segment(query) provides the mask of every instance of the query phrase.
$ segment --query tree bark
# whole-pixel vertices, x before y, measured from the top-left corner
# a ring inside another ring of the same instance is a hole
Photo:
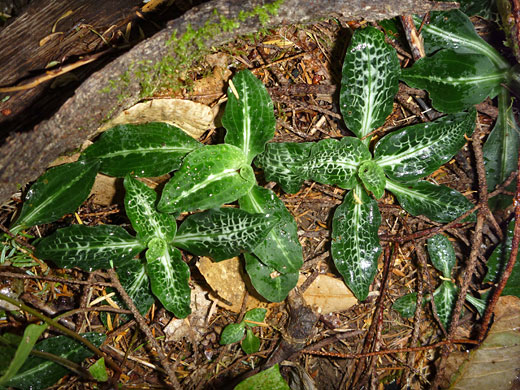
[[[166,27],[152,37],[142,42],[101,69],[93,74],[78,87],[73,96],[67,99],[53,116],[30,129],[11,134],[0,148],[0,203],[6,200],[22,186],[38,177],[53,160],[61,154],[76,148],[85,140],[93,136],[100,125],[106,120],[139,101],[141,92],[139,78],[130,76],[128,82],[112,85],[117,80],[144,61],[152,66],[166,56],[172,54],[172,49],[167,44],[173,33],[180,38],[189,28],[196,30],[203,27],[206,21],[215,20],[215,9],[218,16],[224,16],[230,19],[237,19],[240,12],[246,12],[273,2],[265,0],[214,0],[190,10],[181,17],[168,23]],[[455,3],[445,3],[420,0],[285,0],[279,7],[276,15],[271,15],[265,27],[271,28],[284,24],[307,24],[325,18],[337,17],[349,20],[380,20],[411,13],[422,14],[434,9],[447,9],[455,7]],[[252,17],[240,23],[239,27],[231,31],[226,31],[214,36],[207,36],[204,43],[206,47],[219,46],[231,40],[237,36],[257,32],[262,26],[258,17]],[[109,91],[103,93],[111,84]]]

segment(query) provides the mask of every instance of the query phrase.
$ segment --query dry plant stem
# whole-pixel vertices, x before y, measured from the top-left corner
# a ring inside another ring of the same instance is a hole
[[[432,344],[416,347],[412,347],[399,349],[389,350],[383,350],[371,352],[351,354],[319,351],[305,349],[299,352],[312,355],[343,358],[346,359],[361,359],[374,356],[390,355],[395,354],[400,354],[408,352],[416,352],[428,350],[437,348],[443,346],[447,345],[460,344],[471,344],[475,345],[478,344],[478,341],[469,339],[454,339],[450,340],[445,340]]]
[[[478,256],[481,250],[483,235],[483,229],[484,223],[489,214],[486,210],[489,210],[487,205],[488,197],[485,169],[483,163],[480,134],[480,131],[475,131],[472,138],[473,147],[475,154],[475,159],[477,166],[477,170],[480,208],[477,214],[477,219],[471,242],[471,249],[467,265],[462,274],[464,275],[457,299],[451,318],[451,323],[448,332],[448,341],[454,337],[459,321],[460,314],[462,310],[466,295],[478,262]],[[452,349],[452,345],[446,345],[443,349],[439,358],[437,368],[437,373],[432,384],[432,389],[437,389],[440,383],[447,359]]]
[[[97,355],[104,358],[108,366],[119,374],[121,373],[121,369],[107,354],[102,351],[89,341],[82,337],[77,333],[69,329],[57,322],[57,320],[53,319],[42,314],[38,311],[12,298],[0,293],[0,299],[8,302],[16,306],[22,310],[28,313],[33,315],[58,330],[70,337],[78,341],[83,344]]]
[[[514,201],[515,207],[515,222],[511,252],[506,268],[505,268],[500,280],[492,294],[483,317],[482,323],[479,329],[477,340],[482,343],[488,331],[489,326],[494,309],[501,294],[511,274],[517,259],[518,250],[520,239],[520,176],[517,179],[517,187]],[[518,163],[520,173],[520,157]]]
[[[416,61],[426,56],[423,40],[422,39],[417,32],[415,25],[411,16],[409,14],[400,16],[401,23],[405,32],[406,37],[410,47],[414,61]]]
[[[178,381],[175,373],[172,369],[167,357],[164,353],[161,347],[153,335],[151,330],[143,316],[139,312],[137,308],[122,286],[114,269],[109,269],[108,272],[114,286],[117,290],[123,300],[132,313],[141,330],[142,330],[150,344],[156,351],[162,366],[165,370],[171,382],[174,389],[178,390],[182,389]]]
[[[113,287],[113,283],[103,282],[97,282],[99,281],[94,282],[75,280],[56,277],[43,276],[22,274],[13,272],[0,272],[0,277],[6,277],[22,279],[31,279],[47,281],[52,282],[56,282],[64,284],[71,284],[90,285],[94,284],[100,286],[109,287]]]
[[[496,186],[496,189],[490,193],[489,194],[489,198],[491,198],[500,194],[504,192],[509,185],[514,181],[518,174],[518,171],[513,171],[510,175],[502,184]]]

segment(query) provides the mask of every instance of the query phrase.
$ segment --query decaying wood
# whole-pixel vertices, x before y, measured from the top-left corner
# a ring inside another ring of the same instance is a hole
[[[78,146],[85,140],[92,136],[102,122],[139,101],[140,86],[138,77],[130,77],[129,82],[122,85],[117,85],[108,92],[102,92],[114,80],[142,61],[149,61],[150,66],[161,60],[164,56],[172,54],[166,43],[175,30],[177,38],[185,33],[188,26],[195,30],[201,28],[209,20],[214,20],[215,12],[230,19],[236,19],[240,11],[249,11],[272,1],[258,0],[214,0],[192,9],[179,18],[172,21],[162,30],[151,38],[147,39],[113,61],[87,79],[51,118],[40,123],[32,129],[25,129],[9,136],[0,148],[0,202],[4,201],[26,183],[37,178],[57,156]],[[272,27],[284,24],[305,24],[324,18],[337,17],[349,20],[379,20],[410,13],[424,13],[434,9],[444,9],[456,7],[456,3],[442,3],[420,0],[374,0],[370,2],[362,0],[285,0],[278,9],[277,14],[269,19],[267,26]],[[236,30],[224,32],[216,36],[205,37],[205,45],[209,47],[221,45],[237,36],[254,32],[262,27],[257,17],[244,21]]]

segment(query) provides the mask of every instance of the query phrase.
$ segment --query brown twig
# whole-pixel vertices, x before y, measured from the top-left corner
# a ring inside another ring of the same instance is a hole
[[[424,45],[422,38],[418,33],[412,18],[409,14],[400,16],[401,23],[405,32],[406,37],[410,47],[414,61],[416,61],[426,56]]]
[[[173,370],[167,357],[164,353],[161,347],[155,338],[151,330],[143,316],[139,312],[133,301],[126,292],[119,280],[116,271],[113,269],[109,269],[108,272],[114,286],[129,309],[132,313],[140,328],[145,335],[149,343],[155,348],[162,366],[166,372],[171,382],[174,389],[178,390],[182,389]]]
[[[487,333],[493,312],[500,296],[511,274],[517,258],[518,250],[520,239],[520,178],[517,174],[517,185],[515,197],[515,223],[510,256],[506,267],[503,272],[499,282],[493,292],[490,298],[478,333],[477,341],[482,342]],[[519,168],[518,172],[520,172],[520,157],[518,163]]]
[[[13,272],[9,272],[5,271],[6,272],[0,272],[0,277],[8,277],[22,279],[33,279],[59,283],[66,284],[95,285],[99,286],[110,287],[114,287],[113,283],[96,281],[88,282],[90,281],[85,281],[55,277],[34,275],[22,274]]]

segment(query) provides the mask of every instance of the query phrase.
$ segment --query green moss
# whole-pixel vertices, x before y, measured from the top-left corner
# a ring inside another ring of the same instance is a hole
[[[212,17],[199,29],[195,29],[189,24],[184,34],[177,36],[177,31],[174,31],[166,43],[169,53],[156,63],[144,60],[132,65],[126,72],[117,79],[111,81],[101,92],[109,92],[115,90],[122,91],[119,97],[121,101],[125,98],[124,92],[132,79],[138,79],[141,87],[141,98],[152,96],[156,91],[167,89],[177,90],[183,87],[187,87],[192,78],[185,77],[195,61],[211,51],[206,44],[208,40],[224,32],[231,32],[237,29],[241,23],[251,18],[258,17],[261,24],[264,28],[270,17],[276,15],[284,0],[277,0],[272,3],[256,7],[250,11],[241,11],[236,18],[228,18],[214,10]]]

